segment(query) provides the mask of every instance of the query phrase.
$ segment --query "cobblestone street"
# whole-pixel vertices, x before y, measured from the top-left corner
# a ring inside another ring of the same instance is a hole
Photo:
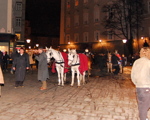
[[[24,83],[25,87],[23,88],[19,88],[15,89],[14,87],[15,79],[15,75],[13,75],[8,72],[4,72],[5,84],[2,88],[2,96],[0,99],[0,120],[138,120],[138,114],[136,98],[135,93],[135,87],[132,83],[130,79],[130,75],[131,67],[124,67],[124,73],[117,76],[114,76],[110,74],[102,77],[96,76],[91,76],[87,84],[78,88],[77,87],[76,81],[74,87],[70,87],[70,79],[71,81],[70,75],[67,75],[67,82],[64,87],[57,86],[57,74],[50,74],[50,80],[48,80],[48,89],[44,91],[39,90],[41,83],[37,79],[37,72],[35,69],[32,74],[30,72],[26,75],[26,79]],[[96,71],[93,70],[93,73],[96,73]],[[149,116],[150,119],[150,113]],[[98,69],[97,72],[98,74]]]

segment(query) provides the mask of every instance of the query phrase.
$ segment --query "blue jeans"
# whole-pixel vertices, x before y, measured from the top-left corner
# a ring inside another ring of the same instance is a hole
[[[137,95],[138,105],[139,114],[140,120],[146,120],[147,116],[148,109],[150,108],[150,88],[136,88]]]

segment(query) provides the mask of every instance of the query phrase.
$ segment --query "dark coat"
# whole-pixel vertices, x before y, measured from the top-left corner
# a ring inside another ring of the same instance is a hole
[[[49,75],[47,61],[47,57],[45,53],[43,51],[40,55],[35,57],[36,60],[38,60],[38,80],[45,81],[49,78]]]
[[[117,66],[119,61],[121,60],[114,54],[113,54],[111,59],[113,66]]]
[[[24,81],[25,77],[26,69],[26,67],[29,67],[29,57],[27,53],[25,53],[21,56],[20,54],[17,54],[13,61],[13,67],[17,68],[16,69],[15,73],[16,77],[16,81]]]

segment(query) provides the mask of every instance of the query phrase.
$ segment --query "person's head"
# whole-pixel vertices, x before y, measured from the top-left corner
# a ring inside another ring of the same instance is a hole
[[[39,47],[38,50],[39,53],[41,54],[43,51],[43,47]]]
[[[148,57],[146,58],[150,59],[150,47],[143,47],[142,49],[141,47],[140,53],[140,57]]]
[[[23,54],[24,52],[24,48],[21,47],[19,51],[20,54]]]

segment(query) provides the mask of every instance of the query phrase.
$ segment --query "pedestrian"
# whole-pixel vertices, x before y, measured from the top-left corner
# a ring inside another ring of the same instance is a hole
[[[147,113],[150,107],[150,48],[148,47],[143,47],[142,49],[141,47],[140,54],[140,58],[136,60],[133,64],[133,66],[131,72],[131,78],[133,83],[135,84],[136,88],[136,92],[138,104],[138,107],[140,120],[148,120],[147,115]]]
[[[116,53],[112,54],[111,61],[112,61],[112,65],[115,70],[113,73],[115,74],[113,75],[118,75],[118,74],[120,70],[119,63],[120,59],[114,54]]]
[[[45,52],[44,52],[42,47],[39,47],[38,49],[39,55],[34,57],[36,58],[34,59],[38,60],[38,80],[42,82],[42,86],[41,86],[40,90],[46,90],[47,88],[47,84],[46,80],[49,79],[49,75],[47,61],[47,57]]]
[[[12,61],[12,65],[14,60],[14,59],[19,53],[19,49],[16,50],[16,51],[12,53],[10,57]],[[14,74],[13,65],[12,66],[10,72],[12,74]]]
[[[7,51],[5,51],[3,55],[3,59],[2,70],[5,71],[3,70],[8,71],[8,62],[10,58],[8,54],[7,55]]]
[[[23,84],[23,83],[25,79],[26,70],[30,69],[29,68],[29,57],[27,53],[24,52],[26,51],[22,48],[20,48],[20,50],[19,54],[17,54],[13,61],[13,70],[15,70],[15,78],[16,76],[15,88],[20,87],[18,86],[24,87]]]

